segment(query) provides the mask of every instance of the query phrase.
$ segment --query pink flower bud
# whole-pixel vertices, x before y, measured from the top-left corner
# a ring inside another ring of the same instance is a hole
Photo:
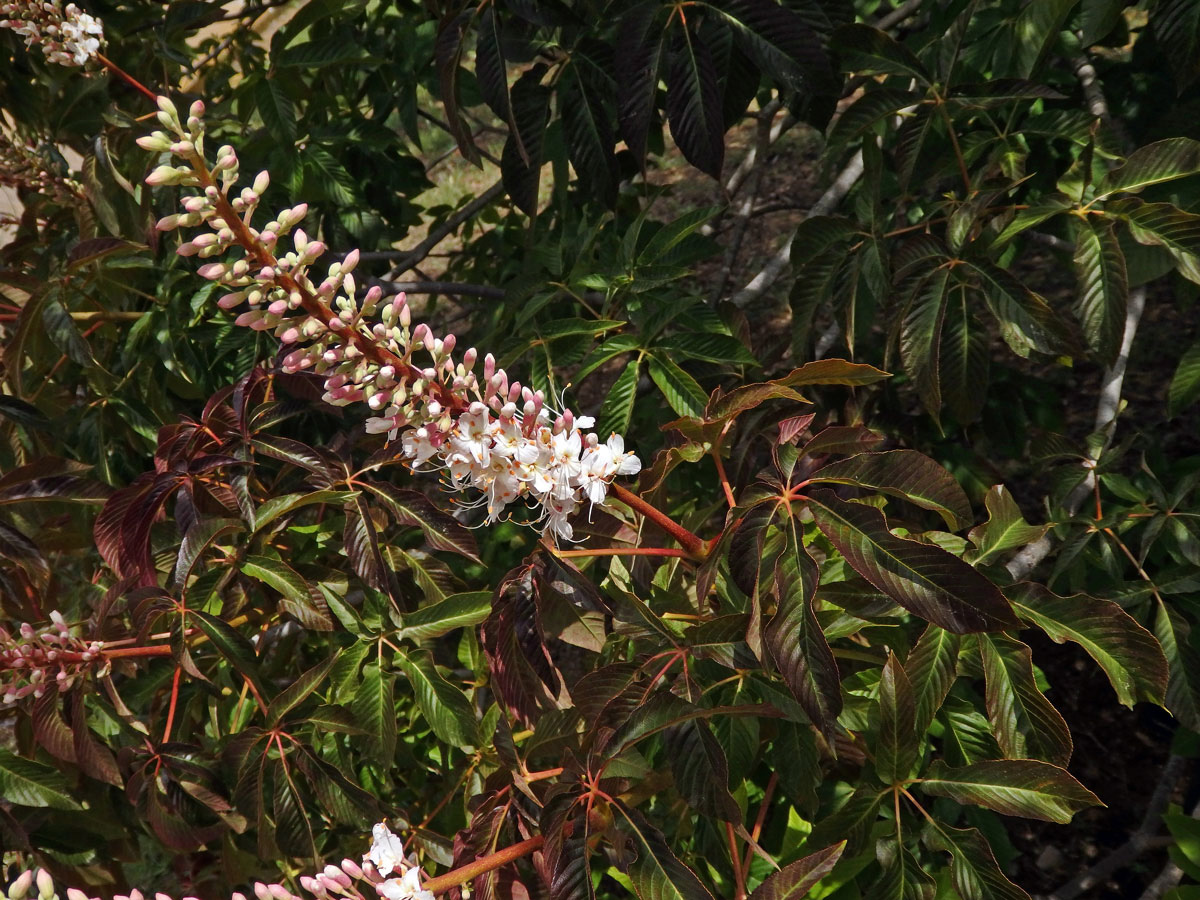
[[[51,900],[56,894],[53,880],[49,873],[43,869],[37,869],[35,877],[40,899],[43,900]]]
[[[68,900],[90,900],[87,894],[80,890],[75,888],[68,888],[67,895]]]
[[[271,895],[268,886],[260,882],[255,882],[253,885],[254,892],[258,900],[271,900]]]
[[[350,859],[344,859],[341,864],[341,869],[352,878],[360,880],[363,876],[363,871],[359,865]]]
[[[339,868],[331,864],[325,867],[323,871],[324,876],[344,888],[349,888],[351,885],[351,880],[349,876]]]
[[[34,874],[33,870],[26,870],[11,884],[7,892],[9,900],[23,900],[30,888],[33,882]]]
[[[205,106],[202,100],[198,99],[192,103],[189,109],[189,116],[192,117],[199,118],[203,117],[205,110]]]

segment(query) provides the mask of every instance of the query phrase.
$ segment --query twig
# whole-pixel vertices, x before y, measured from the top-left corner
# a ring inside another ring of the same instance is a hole
[[[790,261],[792,242],[790,237],[763,268],[748,284],[730,298],[730,302],[739,308],[745,306],[765,293],[785,271]],[[804,217],[806,219],[831,213],[861,176],[864,168],[862,150],[856,152],[835,180]]]
[[[426,238],[404,256],[388,273],[385,280],[391,280],[413,268],[426,258],[430,252],[444,239],[455,231],[465,222],[501,195],[505,188],[499,180],[487,190],[450,217],[440,226],[431,231]]]
[[[1187,765],[1187,758],[1172,754],[1165,765],[1147,806],[1146,811],[1139,826],[1124,843],[1102,860],[1051,893],[1045,900],[1071,900],[1099,885],[1114,872],[1124,867],[1155,844],[1155,837],[1161,827],[1161,818],[1169,803],[1171,795]]]

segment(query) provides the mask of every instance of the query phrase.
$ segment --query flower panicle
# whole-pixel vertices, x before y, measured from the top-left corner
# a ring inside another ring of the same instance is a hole
[[[84,66],[96,59],[105,45],[103,26],[99,19],[83,11],[73,3],[68,3],[64,9],[57,0],[9,0],[0,4],[0,28],[8,28],[25,38],[26,47],[40,46],[47,60],[52,63],[70,67]]]
[[[158,98],[161,129],[137,141],[145,150],[172,155],[176,162],[158,165],[145,181],[152,185],[176,185],[196,191],[181,200],[182,211],[159,220],[158,229],[203,228],[177,247],[178,254],[207,260],[197,272],[226,290],[217,302],[224,310],[238,310],[236,324],[273,333],[285,346],[281,369],[288,373],[310,371],[324,377],[324,400],[336,406],[364,402],[372,412],[366,430],[399,440],[404,457],[415,467],[445,470],[452,489],[477,489],[489,523],[506,516],[509,504],[524,502],[544,531],[556,538],[572,539],[571,517],[586,502],[601,504],[614,477],[638,473],[641,461],[625,449],[622,436],[589,434],[593,419],[551,409],[544,394],[510,378],[491,355],[470,348],[456,358],[456,335],[435,336],[425,323],[414,324],[404,293],[385,298],[380,284],[361,292],[354,275],[360,256],[356,249],[329,265],[323,277],[313,270],[328,248],[298,227],[308,212],[305,204],[283,210],[260,228],[253,219],[270,181],[269,172],[260,172],[249,186],[238,187],[239,163],[233,146],[221,146],[211,167],[205,155],[204,105],[197,100],[183,118],[169,98]]]
[[[100,642],[84,640],[72,634],[69,626],[57,610],[50,613],[51,627],[39,631],[25,621],[14,634],[0,625],[0,708],[14,704],[28,697],[40,698],[49,691],[65,692],[84,674],[99,667],[102,675],[110,664]]]
[[[415,860],[405,857],[400,839],[383,822],[374,826],[372,845],[360,864],[346,858],[338,864],[328,864],[319,872],[298,878],[299,887],[307,896],[297,894],[281,883],[255,882],[252,887],[253,898],[239,892],[232,893],[230,900],[335,900],[340,897],[352,900],[435,900],[432,893],[421,888],[421,871]],[[61,895],[49,872],[39,868],[30,868],[19,874],[6,889],[0,887],[0,900],[101,900],[75,888],[69,888]],[[128,895],[116,895],[115,900],[175,900],[171,896],[160,892],[151,894],[134,888]],[[186,896],[180,900],[197,900]]]

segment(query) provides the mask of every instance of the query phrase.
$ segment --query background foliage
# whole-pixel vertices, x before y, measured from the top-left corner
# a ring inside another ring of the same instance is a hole
[[[1188,0],[930,0],[893,6],[871,0],[489,3],[268,2],[241,7],[185,2],[94,4],[109,33],[108,55],[152,88],[206,101],[212,136],[236,145],[246,171],[271,170],[270,205],[310,204],[306,229],[340,252],[359,246],[368,277],[423,298],[434,329],[495,352],[503,365],[624,434],[647,463],[638,491],[715,545],[707,558],[563,558],[515,523],[476,531],[427,477],[409,475],[355,414],[323,406],[312,381],[276,373],[274,341],[234,325],[154,223],[176,198],[141,182],[155,161],[135,146],[146,101],[114,77],[53,68],[0,32],[0,103],[5,139],[36,154],[49,178],[7,167],[24,207],[1,249],[0,608],[11,633],[59,609],[82,638],[167,649],[0,707],[0,841],[17,856],[100,893],[138,886],[209,896],[361,853],[368,824],[386,816],[437,873],[538,833],[545,850],[473,883],[479,896],[622,897],[1018,897],[1067,879],[1088,864],[1062,827],[1032,831],[1014,815],[1063,824],[1100,794],[1113,809],[1081,815],[1095,847],[1116,847],[1137,824],[1157,774],[1139,755],[1192,757],[1200,718],[1196,425],[1200,356],[1194,309],[1200,275],[1200,8]],[[1200,880],[1196,823],[1164,777],[1143,828],[1170,827],[1175,879]],[[670,542],[617,504],[578,524],[589,548]],[[1135,897],[1154,876],[1140,861],[1108,888]],[[1065,846],[1065,862],[1033,866],[1044,844]],[[1140,769],[1114,786],[1106,757]]]

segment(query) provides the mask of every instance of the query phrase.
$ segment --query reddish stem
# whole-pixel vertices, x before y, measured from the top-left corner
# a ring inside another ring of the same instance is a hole
[[[154,645],[152,646],[141,646],[118,648],[102,651],[106,657],[110,659],[132,657],[165,657],[171,655],[173,649],[168,645]]]
[[[736,506],[736,500],[729,479],[718,450],[714,449],[712,453],[712,457],[714,461],[722,488],[725,494],[728,505],[731,509]]]
[[[709,548],[708,543],[678,523],[633,492],[614,482],[609,486],[614,496],[652,521],[682,545],[692,559],[702,561],[706,558]]]
[[[745,900],[746,896],[745,879],[741,864],[740,855],[732,823],[726,822],[725,826],[733,872],[735,885],[734,900]]]
[[[649,556],[691,558],[691,554],[684,550],[676,548],[656,548],[630,547],[626,548],[603,548],[568,550],[555,550],[555,555],[561,558],[580,558],[610,556]]]
[[[152,101],[157,102],[157,95],[152,91],[102,54],[96,52],[96,57],[99,62],[109,70],[146,96]]]
[[[508,847],[439,876],[426,881],[421,885],[422,889],[437,894],[466,883],[542,848],[544,844],[544,838],[538,835]]]
[[[162,740],[164,744],[169,741],[173,726],[177,705],[182,667],[176,667],[173,680],[167,719]]]

